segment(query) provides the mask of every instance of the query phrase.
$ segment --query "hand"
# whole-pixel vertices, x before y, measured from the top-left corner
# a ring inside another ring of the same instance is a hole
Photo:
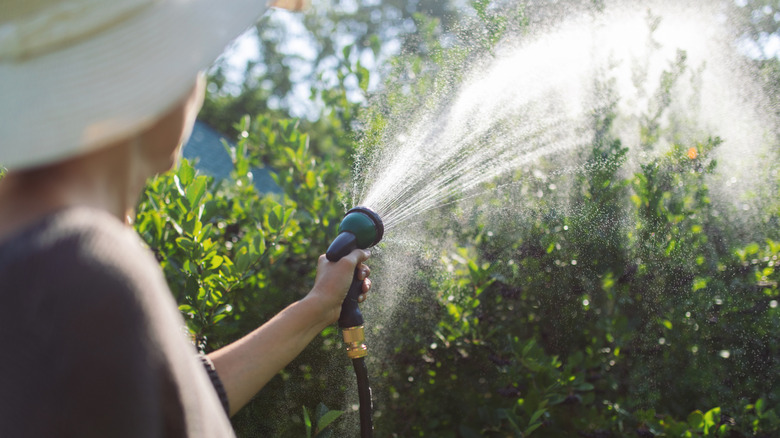
[[[351,284],[356,266],[360,266],[358,278],[362,280],[363,300],[370,287],[369,268],[361,263],[371,255],[368,251],[355,250],[337,262],[329,262],[324,255],[320,257],[314,287],[306,297],[292,304],[250,334],[229,345],[209,354],[216,367],[228,395],[231,412],[235,412],[243,406],[269,381],[283,368],[288,364],[325,328],[338,320],[342,303]]]
[[[326,326],[337,321],[341,310],[341,305],[352,282],[356,266],[360,267],[358,271],[358,278],[363,281],[362,293],[358,299],[359,302],[363,302],[371,286],[371,281],[368,277],[371,269],[363,263],[370,256],[370,252],[357,248],[337,262],[329,262],[324,254],[319,257],[316,279],[312,291],[307,295],[306,299],[318,300],[318,306],[322,312],[323,321]]]

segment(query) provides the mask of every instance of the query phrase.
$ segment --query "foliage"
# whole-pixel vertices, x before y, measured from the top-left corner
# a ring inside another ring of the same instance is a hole
[[[733,248],[720,246],[725,224],[713,219],[699,169],[710,164],[688,159],[685,148],[675,147],[672,153],[622,181],[615,176],[616,169],[590,173],[581,202],[616,201],[618,193],[632,200],[638,217],[635,230],[617,230],[618,240],[598,224],[615,218],[608,208],[585,205],[577,216],[537,216],[536,222],[509,235],[504,229],[500,238],[491,237],[484,228],[441,256],[441,271],[452,273],[431,282],[430,291],[438,298],[430,306],[432,332],[420,342],[428,348],[406,347],[391,361],[409,364],[397,372],[388,369],[391,385],[404,395],[401,402],[385,401],[394,418],[406,418],[425,405],[424,421],[411,426],[415,435],[452,436],[621,436],[635,433],[641,436],[769,436],[780,431],[780,423],[765,405],[777,406],[779,361],[777,333],[772,332],[780,321],[777,305],[776,241]],[[459,401],[445,402],[440,394],[460,393]],[[715,140],[699,146],[702,152],[717,145]],[[620,156],[620,143],[611,143],[612,152]],[[629,181],[635,185],[633,193],[626,191]],[[616,183],[603,184],[606,176]],[[662,235],[655,239],[642,233]]]
[[[303,418],[306,429],[306,438],[328,438],[332,436],[332,429],[328,429],[330,425],[343,414],[343,411],[333,410],[329,410],[325,405],[320,403],[317,407],[316,411],[317,415],[313,422],[305,406],[303,408]]]
[[[375,435],[457,437],[490,436],[608,437],[613,436],[776,436],[780,431],[778,270],[780,199],[769,188],[761,231],[747,235],[738,228],[738,214],[715,204],[709,186],[718,167],[714,157],[723,140],[706,134],[690,142],[660,142],[668,133],[663,123],[675,85],[688,72],[683,52],[658,84],[643,84],[656,89],[641,125],[641,149],[661,151],[631,162],[627,145],[612,130],[618,106],[609,100],[593,114],[593,137],[581,152],[538,162],[539,177],[530,169],[503,177],[479,203],[448,206],[429,220],[426,232],[437,239],[436,244],[424,242],[410,286],[409,305],[382,334],[394,344],[372,347],[369,365],[376,402]],[[196,344],[205,351],[221,347],[254,328],[311,288],[317,257],[326,248],[345,209],[353,149],[365,155],[381,144],[390,120],[449,90],[459,77],[461,62],[492,48],[508,32],[522,32],[539,13],[539,2],[520,2],[508,10],[476,0],[470,20],[458,29],[418,13],[410,17],[415,27],[414,47],[390,61],[387,84],[366,108],[346,94],[352,82],[368,97],[371,72],[359,62],[366,46],[350,45],[329,52],[338,62],[335,87],[318,89],[324,111],[315,121],[292,121],[258,106],[231,105],[229,97],[211,109],[227,108],[235,138],[233,175],[222,182],[196,173],[197,163],[182,162],[177,169],[151,181],[138,208],[135,226],[159,259]],[[232,420],[239,436],[354,436],[348,421],[356,416],[343,398],[352,372],[345,360],[335,328],[329,328]],[[276,197],[256,192],[250,169],[264,166],[273,168],[284,195]],[[555,184],[576,189],[553,191],[544,174],[567,160],[583,160],[586,171],[561,176]],[[523,205],[520,221],[491,214],[491,206]],[[245,98],[254,105],[270,97],[261,93]],[[777,80],[776,70],[765,69],[769,83]],[[323,401],[313,412],[305,407]]]
[[[305,116],[304,125],[311,119],[313,126],[306,126],[306,131],[314,134],[318,127],[328,127],[316,121],[328,112],[334,110],[347,110],[350,105],[334,104],[332,93],[348,95],[352,104],[364,101],[369,77],[363,73],[352,77],[343,76],[344,70],[354,65],[363,70],[378,70],[387,59],[398,52],[418,52],[418,23],[413,19],[422,13],[437,18],[448,29],[458,17],[453,2],[428,0],[416,1],[403,0],[369,1],[320,0],[315,2],[303,13],[290,14],[284,11],[272,10],[257,26],[258,60],[247,64],[240,84],[231,83],[226,74],[230,67],[223,59],[215,64],[209,73],[209,91],[201,115],[216,129],[232,136],[238,134],[233,128],[233,123],[245,114],[273,114],[277,117],[297,111],[297,116]],[[288,42],[293,38],[311,43],[316,50],[315,55],[297,53]],[[311,95],[309,100],[302,99],[300,89],[308,87]],[[291,23],[301,23],[300,32],[296,35],[291,33]],[[306,114],[302,114],[301,106],[306,108]]]
[[[235,146],[228,149],[235,163],[231,178],[220,181],[197,173],[190,162],[183,160],[178,168],[149,182],[137,211],[135,227],[157,256],[181,311],[185,315],[191,335],[199,348],[207,352],[225,345],[259,326],[284,307],[307,293],[313,284],[317,259],[335,233],[333,218],[340,218],[344,212],[339,193],[333,190],[346,172],[331,162],[320,162],[310,154],[308,136],[300,132],[294,120],[270,120],[262,115],[252,119],[244,117],[237,126],[240,135]],[[325,357],[341,357],[334,329],[328,329],[299,359],[297,365],[291,367],[266,387],[269,394],[283,394],[291,387],[302,388],[307,395],[277,418],[281,424],[271,424],[266,412],[279,411],[278,402],[259,397],[233,419],[235,427],[242,436],[291,435],[290,428],[300,427],[300,407],[312,399],[327,400],[326,393],[334,383],[320,373],[322,368],[313,369]],[[276,182],[286,192],[279,198],[260,193],[252,183],[252,168],[261,166],[264,159],[276,165]]]
[[[420,267],[403,321],[395,321],[386,338],[414,340],[385,350],[379,371],[388,390],[378,394],[383,421],[377,425],[382,435],[393,436],[686,436],[772,436],[780,431],[774,410],[780,398],[778,383],[780,368],[777,298],[777,222],[780,211],[775,180],[766,192],[764,224],[758,241],[746,240],[739,226],[739,213],[714,206],[707,186],[718,165],[713,158],[723,140],[706,136],[689,145],[674,141],[674,133],[664,124],[677,84],[687,73],[686,53],[682,52],[662,76],[640,125],[641,149],[665,149],[663,154],[647,154],[629,168],[628,150],[611,131],[616,106],[608,101],[594,116],[594,136],[580,174],[556,177],[556,186],[573,187],[564,203],[543,175],[574,157],[550,158],[536,163],[542,176],[502,180],[493,198],[483,195],[474,206],[453,207],[427,222],[426,232],[438,240],[409,264]],[[392,85],[379,116],[425,103],[426,96],[437,96],[436,85],[454,55],[467,57],[473,48],[467,45],[451,49],[439,46],[429,59],[413,55],[398,62],[422,76],[409,87]],[[485,2],[475,2],[479,18],[484,21],[485,35],[507,23],[485,13]],[[491,213],[491,206],[522,206],[519,223]],[[672,139],[670,146],[661,146],[660,139]],[[369,141],[382,138],[369,131]]]

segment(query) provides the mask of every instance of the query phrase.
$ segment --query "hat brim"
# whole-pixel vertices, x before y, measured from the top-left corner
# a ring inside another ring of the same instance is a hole
[[[263,0],[169,0],[156,2],[129,19],[88,39],[62,49],[26,60],[0,63],[0,165],[13,169],[41,166],[87,152],[128,137],[148,127],[191,90],[198,72],[209,66],[230,42],[255,23],[268,7]]]

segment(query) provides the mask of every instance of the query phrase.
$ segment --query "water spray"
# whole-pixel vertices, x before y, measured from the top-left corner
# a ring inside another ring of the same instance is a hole
[[[348,357],[352,360],[357,380],[360,409],[361,438],[369,438],[373,436],[371,391],[369,386],[368,375],[364,359],[367,354],[367,347],[365,341],[363,316],[358,306],[358,299],[361,294],[363,282],[359,278],[357,267],[351,285],[343,302],[338,324],[342,331]],[[378,214],[370,208],[363,206],[358,206],[349,210],[340,224],[338,230],[338,235],[330,245],[326,252],[326,258],[332,262],[336,262],[357,248],[364,249],[374,246],[382,239],[384,232],[384,225]]]

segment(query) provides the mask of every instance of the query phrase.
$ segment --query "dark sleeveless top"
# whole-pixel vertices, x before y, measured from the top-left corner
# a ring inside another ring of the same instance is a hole
[[[159,265],[134,231],[106,213],[88,208],[73,208],[51,214],[31,226],[0,242],[0,406],[0,437],[234,437],[228,417],[225,393],[213,367],[205,356],[200,356],[186,336],[185,323],[167,286]]]

